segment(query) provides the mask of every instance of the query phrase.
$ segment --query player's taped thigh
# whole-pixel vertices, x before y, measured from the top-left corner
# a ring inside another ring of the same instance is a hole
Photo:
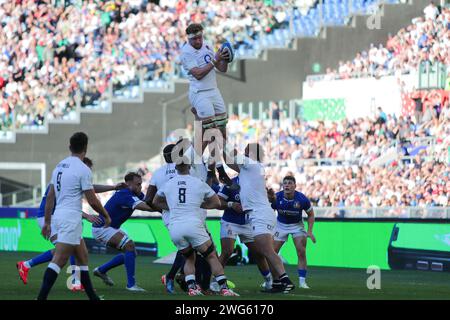
[[[122,250],[129,241],[131,241],[131,239],[126,235],[124,235],[124,236],[121,240],[117,246],[117,249]]]
[[[215,248],[215,247],[213,243],[211,243],[211,245],[204,251],[206,252],[200,252],[201,256],[206,259],[207,259],[207,258],[210,254],[214,252]]]
[[[213,118],[207,118],[209,119],[202,120],[202,128],[206,130],[207,129],[215,128],[216,126],[215,118],[211,117]]]
[[[183,252],[181,252],[183,256],[187,259],[188,258],[193,255],[195,251],[191,246],[187,251]]]
[[[224,115],[219,115],[214,118],[215,123],[216,127],[220,129],[222,128],[226,128],[226,126],[228,122],[228,115],[226,114],[222,114]]]

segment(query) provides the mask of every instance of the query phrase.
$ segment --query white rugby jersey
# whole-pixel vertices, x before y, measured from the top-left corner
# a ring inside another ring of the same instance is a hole
[[[165,197],[170,211],[170,224],[175,223],[197,223],[204,224],[206,217],[206,211],[200,207],[204,200],[215,195],[215,193],[208,185],[197,178],[189,175],[177,175],[165,184],[162,189],[158,190],[157,195],[161,197]]]
[[[181,61],[184,69],[188,72],[195,67],[202,67],[211,62],[214,58],[215,54],[212,46],[203,42],[203,46],[198,50],[194,48],[187,42],[181,47]],[[200,80],[198,80],[190,74],[188,76],[190,83],[190,91],[195,92],[202,90],[208,90],[212,89],[217,88],[216,74],[215,67],[211,71]]]
[[[166,164],[156,170],[153,174],[149,184],[156,187],[158,190],[161,189],[164,184],[171,179],[177,174],[174,163],[166,163]]]
[[[52,174],[51,182],[54,188],[56,200],[56,205],[54,213],[54,218],[61,218],[71,222],[79,222],[82,218],[82,199],[84,191],[93,189],[92,179],[92,175],[91,171],[78,157],[70,156],[61,161],[54,170]]]
[[[261,163],[253,160],[247,157],[244,157],[244,164],[239,164],[240,171],[239,175],[240,195],[240,200],[244,210],[249,210],[257,208],[265,207],[272,208],[268,200],[266,188],[266,184],[264,167]]]
[[[153,174],[149,184],[155,186],[159,190],[170,180],[178,174],[175,168],[176,165],[173,163],[168,163],[156,170]],[[207,179],[207,167],[203,164],[191,165],[190,175],[199,179],[205,183]],[[168,223],[170,211],[166,210],[162,210],[162,217],[165,223]]]
[[[154,172],[152,176],[151,180],[149,184],[154,186],[159,190],[171,179],[178,174],[175,168],[175,164],[173,163],[167,163],[161,167]],[[170,212],[166,210],[162,210],[162,215],[163,221],[167,224],[169,220],[169,216]]]

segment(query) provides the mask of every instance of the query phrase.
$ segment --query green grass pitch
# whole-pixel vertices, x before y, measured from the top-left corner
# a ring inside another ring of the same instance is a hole
[[[264,300],[283,299],[305,300],[350,299],[355,300],[400,299],[404,300],[419,299],[450,299],[450,278],[448,273],[401,270],[402,271],[381,271],[381,289],[369,290],[366,285],[368,275],[365,269],[355,269],[310,267],[308,271],[308,284],[312,289],[306,290],[297,288],[290,294],[272,294],[260,293],[259,285],[262,281],[256,266],[229,266],[225,269],[227,277],[236,284],[235,291],[239,293],[242,297],[230,298],[215,296],[189,297],[176,285],[177,292],[174,296],[166,294],[160,280],[161,275],[170,269],[168,265],[154,264],[154,258],[138,256],[136,266],[136,278],[138,284],[149,292],[144,293],[133,293],[125,290],[126,278],[124,267],[120,266],[108,272],[115,282],[115,287],[108,287],[99,279],[92,276],[92,270],[112,257],[107,255],[90,254],[90,268],[92,281],[99,295],[103,295],[106,300],[139,300],[216,299],[259,299]],[[15,265],[17,261],[32,258],[36,253],[28,252],[0,252],[0,300],[32,300],[36,298],[42,281],[44,271],[47,264],[40,265],[30,270],[28,284],[24,285],[20,279]],[[49,300],[58,300],[87,299],[86,295],[80,292],[74,293],[67,290],[66,283],[69,275],[63,269],[49,296]],[[295,266],[287,266],[287,271],[297,285],[298,280]]]

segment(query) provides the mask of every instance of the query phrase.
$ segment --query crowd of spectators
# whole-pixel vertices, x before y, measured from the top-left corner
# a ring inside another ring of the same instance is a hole
[[[115,90],[139,83],[139,70],[143,69],[145,81],[166,81],[174,77],[185,75],[180,65],[179,54],[180,46],[185,42],[184,31],[189,22],[200,22],[208,26],[205,31],[206,40],[217,44],[228,38],[237,47],[251,48],[259,40],[262,34],[269,34],[278,29],[288,27],[292,12],[291,8],[296,7],[303,13],[316,4],[315,0],[257,1],[234,0],[231,6],[230,1],[202,0],[160,1],[159,5],[143,0],[84,1],[68,6],[54,6],[51,1],[32,0],[0,1],[0,97],[1,101],[0,120],[2,129],[11,127],[14,117],[16,129],[41,127],[47,119],[71,119],[75,117],[76,97],[80,98],[81,107],[92,105],[103,96],[111,82]],[[352,62],[341,62],[338,70],[328,72],[328,77],[351,77],[361,73],[380,75],[394,71],[407,72],[414,69],[423,61],[449,63],[450,29],[450,11],[444,8],[439,10],[432,4],[424,9],[424,17],[414,19],[411,25],[389,38],[386,46],[373,46],[366,52],[360,52]]]
[[[284,176],[293,175],[297,182],[297,189],[303,192],[321,212],[322,216],[331,217],[372,216],[372,209],[381,210],[377,217],[421,218],[425,216],[430,208],[436,211],[437,217],[446,213],[440,209],[450,206],[450,109],[448,103],[443,107],[441,112],[416,123],[414,117],[405,117],[386,114],[380,107],[372,117],[330,122],[314,121],[303,122],[284,118],[282,111],[278,124],[273,119],[257,120],[244,116],[231,115],[227,128],[229,141],[241,152],[248,142],[260,142],[267,153],[265,158],[267,185],[277,191],[281,189],[281,183]],[[143,161],[134,165],[143,178],[143,191],[147,188],[153,172],[157,169],[154,162]],[[194,135],[193,127],[190,123],[183,132],[184,136],[192,139]],[[390,152],[391,156],[376,165],[375,161]],[[111,194],[101,194],[101,201],[106,202]],[[177,139],[170,135],[167,141],[173,143]],[[112,178],[105,183],[117,183]],[[410,207],[415,207],[417,211],[411,212]]]
[[[379,77],[392,74],[399,75],[412,72],[417,70],[421,64],[433,64],[439,62],[445,65],[450,65],[450,56],[448,53],[450,50],[450,9],[445,7],[439,8],[431,2],[424,10],[424,16],[415,18],[408,27],[400,29],[396,35],[389,35],[386,45],[380,44],[378,46],[371,44],[369,49],[357,53],[355,58],[346,62],[340,61],[336,69],[327,68],[325,78],[326,80],[354,78],[364,76],[372,76]]]
[[[114,90],[139,82],[139,70],[144,69],[146,80],[168,80],[176,73],[180,74],[178,53],[185,40],[185,29],[190,22],[200,22],[211,27],[206,28],[206,40],[218,43],[226,38],[230,40],[237,46],[251,46],[261,33],[270,33],[273,29],[285,26],[288,20],[287,7],[293,5],[293,1],[233,1],[233,6],[227,1],[184,1],[163,1],[158,5],[144,0],[122,1],[82,1],[80,5],[54,6],[51,1],[24,0],[16,1],[0,0],[0,96],[2,107],[0,120],[2,128],[12,125],[11,115],[15,115],[17,129],[42,126],[45,119],[70,119],[74,116],[76,91],[80,91],[81,106],[91,105],[103,95],[112,80]]]
[[[290,172],[296,177],[298,186],[312,201],[318,207],[333,207],[354,206],[367,208],[389,206],[397,207],[416,206],[421,207],[448,206],[450,193],[449,151],[450,145],[450,109],[447,105],[439,116],[417,125],[409,118],[396,118],[390,115],[379,116],[374,119],[358,119],[350,122],[346,120],[326,125],[322,123],[297,125],[289,132],[277,128],[282,146],[280,156],[288,161],[281,164],[274,164],[267,169],[268,185],[278,190],[283,176]],[[347,160],[330,166],[317,166],[317,162],[297,162],[298,159],[320,159],[325,156]],[[388,152],[394,146],[394,157],[388,159],[383,163],[374,165],[374,161]],[[270,142],[263,137],[262,142],[266,141],[266,149],[271,150]],[[317,140],[321,141],[318,145]]]
[[[289,120],[281,116],[277,126],[273,119],[258,120],[245,116],[231,115],[227,128],[229,141],[242,151],[248,142],[258,141],[263,145],[266,152],[266,164],[267,186],[280,191],[282,178],[289,173],[295,176],[297,181],[297,188],[306,194],[317,207],[358,207],[362,208],[387,207],[403,208],[411,206],[421,208],[449,206],[450,186],[449,156],[450,140],[450,108],[447,102],[439,112],[416,123],[415,117],[387,114],[380,108],[370,117],[330,122]],[[193,127],[189,125],[185,132],[187,137],[193,137]],[[141,167],[147,178],[151,176],[151,170]],[[407,213],[401,210],[393,213],[398,215]],[[375,162],[383,157],[380,163]]]

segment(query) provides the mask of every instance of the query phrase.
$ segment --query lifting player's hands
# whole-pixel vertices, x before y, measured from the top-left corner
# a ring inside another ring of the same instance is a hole
[[[215,56],[215,59],[217,62],[224,61],[228,62],[230,57],[230,54],[228,50],[221,50],[223,51],[218,51]]]
[[[41,233],[43,237],[47,240],[50,238],[51,232],[51,228],[50,224],[45,223],[42,229]]]
[[[316,239],[312,232],[310,231],[307,232],[307,237],[308,237],[313,241],[311,242],[316,243]]]
[[[274,190],[271,188],[266,188],[269,201],[269,202],[273,203],[272,202],[276,200],[276,196]]]
[[[238,213],[243,213],[243,210],[241,204],[236,202],[233,202],[233,204],[231,206],[232,209]]]

